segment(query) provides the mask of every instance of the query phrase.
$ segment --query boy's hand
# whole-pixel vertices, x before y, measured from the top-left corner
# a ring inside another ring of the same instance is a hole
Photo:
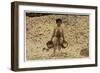
[[[53,39],[49,40],[52,41],[52,40]]]
[[[66,42],[64,38],[63,42]]]

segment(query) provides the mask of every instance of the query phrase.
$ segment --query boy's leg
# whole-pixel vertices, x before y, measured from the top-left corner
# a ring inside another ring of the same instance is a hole
[[[53,54],[55,57],[56,49],[58,47],[55,46],[53,50]]]
[[[60,51],[61,50],[61,46],[59,41],[58,46],[58,50]]]
[[[53,49],[53,55],[54,57],[56,52],[57,46],[57,38],[55,36],[53,39],[54,48]]]
[[[61,37],[58,41],[58,49],[60,52],[61,49],[62,39]]]

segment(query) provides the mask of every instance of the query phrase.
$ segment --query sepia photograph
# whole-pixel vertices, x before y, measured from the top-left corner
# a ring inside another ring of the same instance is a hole
[[[25,37],[26,47],[26,60],[38,60],[55,59],[61,59],[82,58],[89,57],[89,17],[88,15],[70,14],[62,14],[44,13],[39,13],[29,12],[25,11],[25,21],[26,25],[25,30],[26,30],[25,34],[26,38]]]

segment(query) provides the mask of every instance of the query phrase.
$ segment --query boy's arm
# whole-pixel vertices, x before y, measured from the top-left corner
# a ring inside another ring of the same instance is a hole
[[[52,34],[51,40],[51,42],[55,34],[55,28],[53,31],[53,36]]]
[[[62,28],[62,35],[63,41],[65,41],[64,32]]]

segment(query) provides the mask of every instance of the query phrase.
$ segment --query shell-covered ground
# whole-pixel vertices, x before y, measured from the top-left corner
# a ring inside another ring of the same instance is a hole
[[[31,16],[26,16],[26,29],[25,27],[26,31],[26,39],[25,37],[26,41],[26,60],[36,60],[51,59],[55,59],[72,58],[81,58],[88,57],[89,55],[89,50],[88,46],[89,42],[88,39],[89,41],[89,24],[88,19],[89,21],[89,16],[83,15],[69,15],[71,14],[65,15],[55,15],[53,14],[49,15],[51,14],[47,15],[33,16],[29,17]],[[62,19],[62,25],[61,25],[64,30],[64,33],[65,39],[68,43],[68,46],[64,49],[59,50],[61,51],[57,50],[56,49],[56,53],[54,57],[53,55],[53,48],[48,51],[46,50],[43,51],[43,48],[47,49],[46,43],[50,40],[53,32],[53,30],[56,26],[56,19],[58,18]]]

